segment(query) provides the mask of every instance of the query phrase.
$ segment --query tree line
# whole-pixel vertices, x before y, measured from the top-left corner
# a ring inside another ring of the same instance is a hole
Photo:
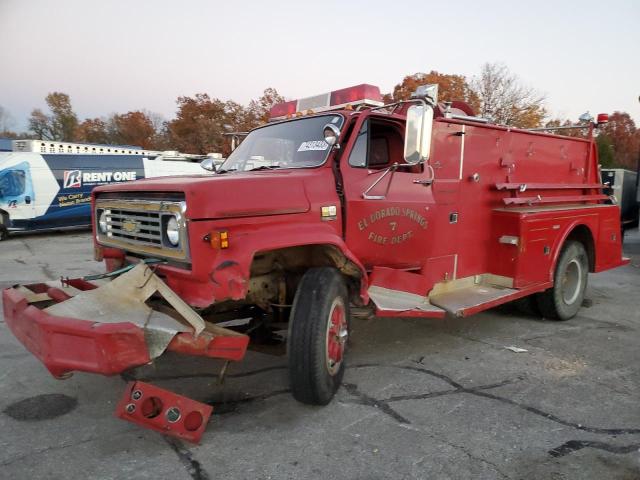
[[[146,149],[163,150],[177,150],[187,153],[203,154],[213,152],[229,153],[230,145],[225,133],[248,131],[266,122],[271,106],[286,100],[273,88],[267,88],[260,97],[244,105],[231,100],[222,100],[205,93],[178,97],[175,118],[167,121],[157,114],[144,110],[115,113],[105,117],[79,119],[73,109],[69,95],[59,92],[49,93],[45,99],[49,110],[34,109],[29,118],[29,132],[17,133],[9,129],[9,114],[0,105],[0,137],[37,139],[123,145],[137,145]],[[383,99],[388,102],[408,99],[417,86],[432,83],[439,84],[439,101],[461,100],[468,103],[477,114],[498,124],[526,128],[545,126],[554,127],[579,123],[569,119],[549,118],[544,95],[524,83],[503,64],[486,63],[482,67],[479,75],[472,78],[457,74],[447,74],[433,71],[405,76]],[[640,150],[640,131],[628,113],[617,111],[610,115],[609,123],[600,129],[597,141],[601,163],[605,166],[617,166],[636,169]],[[585,130],[559,130],[554,133],[573,136],[585,136]]]

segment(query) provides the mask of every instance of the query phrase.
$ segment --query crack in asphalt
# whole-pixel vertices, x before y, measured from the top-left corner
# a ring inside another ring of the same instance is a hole
[[[548,451],[549,455],[556,458],[564,456],[584,448],[593,448],[617,454],[627,454],[636,451],[640,452],[640,443],[620,446],[598,441],[582,440],[570,440],[559,446]]]
[[[74,441],[46,447],[28,452],[24,454],[5,460],[0,463],[0,467],[4,467],[29,457],[35,456],[52,451],[64,450],[65,449],[104,439],[104,435],[94,435],[78,441]],[[129,434],[131,433],[129,428],[115,432],[108,436],[113,437],[125,434]]]
[[[291,389],[282,389],[258,395],[242,397],[230,400],[225,398],[220,399],[215,397],[203,402],[214,407],[213,414],[223,414],[233,412],[239,405],[249,403],[256,401],[262,401],[277,396],[290,393]]]
[[[407,365],[383,365],[375,363],[348,365],[348,369],[375,368],[395,368],[420,373],[443,381],[453,387],[448,389],[418,394],[395,395],[380,399],[362,392],[356,383],[343,382],[342,386],[355,400],[346,403],[354,403],[375,408],[402,425],[411,425],[411,421],[396,411],[391,405],[395,402],[421,400],[456,394],[466,394],[495,401],[518,408],[532,414],[561,425],[585,432],[614,436],[619,435],[640,434],[640,428],[604,428],[585,425],[570,421],[536,407],[519,402],[487,391],[523,380],[525,376],[520,376],[515,379],[508,379],[489,384],[472,387],[466,387],[445,374],[417,366]],[[593,441],[570,440],[564,444],[549,451],[549,456],[560,457],[584,448],[593,448],[620,454],[630,453],[640,448],[640,444],[617,446],[603,442]],[[226,401],[213,398],[205,402],[219,408],[222,414],[234,411],[238,405],[267,399],[279,395],[290,393],[288,388],[262,394]],[[286,370],[287,366],[275,366],[227,375],[231,378],[240,378],[280,370]],[[196,374],[161,376],[144,379],[158,381],[188,378],[218,378],[217,374]],[[506,478],[509,478],[494,465],[484,459],[475,457],[460,445],[450,444],[456,448],[461,449],[468,455],[493,466],[499,474]],[[193,477],[198,480],[208,477]]]
[[[192,452],[184,446],[184,444],[179,440],[169,437],[164,437],[166,442],[176,454],[181,462],[184,466],[187,473],[191,476],[193,480],[209,480],[210,478],[208,473],[196,459],[194,459]]]
[[[516,379],[509,379],[491,384],[473,387],[465,387],[448,376],[442,373],[420,367],[404,365],[384,365],[373,363],[366,363],[362,364],[348,365],[349,369],[372,368],[395,368],[412,371],[430,376],[442,380],[454,388],[420,394],[398,395],[383,399],[378,399],[359,392],[357,385],[352,383],[342,384],[349,393],[358,397],[364,404],[372,406],[376,405],[393,418],[401,423],[411,424],[408,420],[391,408],[388,404],[400,401],[420,400],[455,394],[468,394],[493,400],[518,408],[564,426],[591,433],[609,435],[640,434],[640,428],[606,428],[594,427],[569,421],[539,408],[518,402],[509,398],[487,392],[485,391],[517,382],[525,378],[521,376]],[[285,370],[287,366],[273,366],[255,370],[226,375],[231,378],[239,378],[279,370]],[[144,379],[148,381],[171,380],[186,378],[210,377],[217,378],[218,374],[188,374],[186,375],[162,376]],[[249,402],[288,392],[288,390],[279,390],[269,394],[264,394],[235,401],[243,403]]]
[[[423,368],[408,366],[394,366],[392,365],[387,367],[399,368],[419,372],[442,380],[451,385],[454,389],[424,394],[399,396],[387,398],[384,402],[408,400],[419,399],[458,393],[464,393],[494,400],[516,407],[559,424],[577,429],[583,431],[591,433],[611,435],[632,434],[640,434],[640,428],[601,428],[588,426],[569,421],[535,407],[518,402],[508,398],[484,391],[490,388],[494,388],[514,382],[514,380],[507,380],[492,385],[488,385],[470,388],[465,387],[444,374]],[[355,366],[350,368],[374,367],[375,366],[381,367],[383,365],[367,364],[365,365]]]
[[[348,383],[343,383],[342,385],[347,391],[350,394],[358,399],[357,403],[363,405],[373,407],[378,409],[392,418],[402,424],[411,424],[411,422],[390,407],[386,401],[377,399],[362,392],[358,389],[357,385]]]
[[[438,440],[443,442],[447,445],[458,450],[459,450],[472,459],[488,465],[504,479],[509,479],[510,477],[506,474],[494,463],[482,457],[476,455],[471,452],[465,447],[461,445],[456,444],[441,438],[438,438]]]
[[[204,373],[192,374],[174,375],[138,377],[131,371],[127,372],[123,372],[120,377],[127,381],[131,381],[136,380],[149,382],[150,381],[166,381],[183,379],[204,378],[218,378],[220,374],[214,373]],[[231,373],[225,374],[225,378],[239,378],[251,376],[267,372],[279,370],[286,370],[287,366],[272,366],[245,372]]]
[[[40,269],[43,275],[49,280],[56,280],[58,277],[57,278],[53,272],[52,272],[50,267],[48,263],[41,263],[37,265]]]
[[[31,246],[23,239],[19,239],[19,240],[23,245],[32,257],[35,256],[35,253]]]

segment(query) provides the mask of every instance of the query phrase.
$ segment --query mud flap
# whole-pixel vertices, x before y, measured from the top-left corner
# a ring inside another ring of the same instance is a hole
[[[119,418],[170,436],[196,443],[200,441],[212,413],[213,407],[146,383],[138,381],[129,382],[114,414]]]

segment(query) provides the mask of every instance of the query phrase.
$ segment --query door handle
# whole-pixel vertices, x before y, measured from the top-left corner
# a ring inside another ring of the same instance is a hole
[[[421,180],[413,180],[413,183],[416,184],[420,184],[425,186],[429,186],[432,185],[433,181],[433,179],[425,179]]]

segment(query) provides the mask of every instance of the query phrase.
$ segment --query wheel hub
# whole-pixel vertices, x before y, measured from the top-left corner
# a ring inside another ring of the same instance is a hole
[[[562,296],[565,304],[570,305],[574,303],[578,298],[580,294],[582,283],[582,266],[577,258],[573,258],[567,265],[563,276],[562,285]]]
[[[341,300],[336,298],[329,313],[329,318],[327,324],[326,349],[326,361],[328,370],[331,375],[335,375],[339,370],[342,363],[348,335],[348,329],[345,308]]]

